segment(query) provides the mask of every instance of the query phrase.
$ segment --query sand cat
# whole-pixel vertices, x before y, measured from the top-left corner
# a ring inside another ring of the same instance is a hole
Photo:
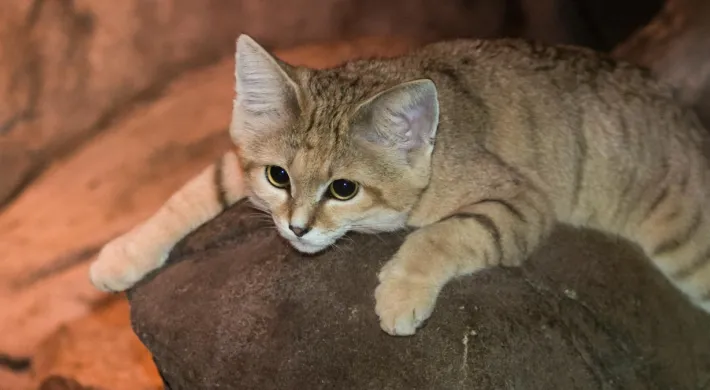
[[[705,132],[693,113],[675,103],[670,89],[652,80],[644,70],[581,48],[548,46],[517,40],[461,40],[431,44],[398,58],[354,60],[332,69],[318,70],[291,66],[274,57],[244,34],[236,42],[236,95],[230,132],[237,147],[182,188],[149,220],[105,246],[91,269],[91,280],[101,289],[117,291],[129,288],[147,273],[162,266],[171,248],[184,236],[244,196],[272,216],[279,233],[299,251],[311,253],[326,249],[348,231],[374,232],[395,230],[408,226],[416,228],[379,274],[375,308],[383,330],[393,335],[412,335],[432,313],[439,292],[450,279],[490,267],[519,265],[546,237],[556,221],[601,230],[637,242],[656,266],[700,308],[710,312],[710,170],[704,154]]]

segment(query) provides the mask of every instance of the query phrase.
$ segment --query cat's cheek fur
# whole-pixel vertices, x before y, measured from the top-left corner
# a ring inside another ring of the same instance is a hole
[[[363,217],[353,224],[351,230],[362,233],[372,233],[396,231],[405,227],[408,217],[408,213],[389,209],[376,208],[367,211]]]

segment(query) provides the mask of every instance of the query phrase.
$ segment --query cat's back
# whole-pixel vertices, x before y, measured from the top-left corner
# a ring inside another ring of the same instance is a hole
[[[349,70],[372,77],[399,82],[418,77],[432,78],[443,90],[444,105],[448,95],[468,87],[471,97],[493,99],[502,95],[523,94],[527,96],[550,95],[584,99],[620,99],[641,100],[644,104],[656,106],[662,110],[679,107],[671,86],[656,79],[648,69],[587,48],[570,45],[552,45],[530,40],[515,38],[495,39],[461,39],[438,42],[426,45],[398,57],[357,61],[351,64]],[[465,96],[453,96],[457,101]]]
[[[467,80],[476,82],[475,87],[482,89],[492,86],[500,87],[501,83],[522,84],[529,86],[552,87],[549,93],[585,93],[591,88],[598,90],[613,90],[620,93],[635,94],[637,97],[660,101],[670,105],[677,105],[672,88],[656,79],[648,69],[587,48],[570,45],[551,45],[536,41],[513,38],[502,39],[463,39],[433,43],[412,52],[399,60],[399,64],[405,67],[418,67],[424,74],[458,72]]]
[[[524,39],[461,39],[427,45],[394,62],[396,66],[418,68],[422,76],[432,78],[439,86],[442,109],[457,123],[466,122],[465,112],[472,109],[491,118],[522,115],[539,119],[538,123],[564,132],[576,127],[597,122],[596,126],[607,123],[604,133],[622,135],[620,127],[627,126],[639,136],[645,135],[661,142],[668,136],[681,138],[694,144],[706,135],[693,112],[681,104],[670,85],[656,79],[650,70],[587,48],[569,45],[550,45]],[[475,106],[482,106],[484,110],[476,110]]]
[[[663,145],[669,137],[678,139],[685,147],[698,143],[704,132],[693,113],[677,101],[671,86],[657,80],[647,69],[586,48],[567,45],[550,45],[528,40],[508,38],[504,39],[462,39],[432,43],[398,57],[355,61],[347,64],[342,70],[367,80],[367,84],[391,85],[418,78],[431,78],[437,86],[441,117],[439,142],[453,145],[474,143],[478,133],[490,133],[491,128],[508,140],[533,132],[543,132],[554,148],[565,144],[578,131],[605,134],[605,138],[591,137],[590,142],[612,143],[620,148],[632,141]]]

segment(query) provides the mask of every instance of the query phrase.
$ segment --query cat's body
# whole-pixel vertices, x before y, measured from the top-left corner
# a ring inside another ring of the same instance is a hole
[[[595,52],[569,47],[551,47],[515,40],[484,41],[468,40],[438,43],[397,58],[354,61],[332,69],[318,71],[288,66],[272,58],[249,38],[241,38],[237,52],[237,96],[231,133],[239,149],[238,156],[252,202],[272,214],[280,233],[302,252],[314,252],[329,246],[349,230],[372,231],[396,230],[407,225],[417,227],[381,273],[376,307],[383,329],[392,334],[409,335],[430,315],[440,290],[450,278],[498,265],[518,265],[536,248],[557,221],[599,229],[637,242],[665,275],[700,307],[710,312],[710,168],[704,153],[706,135],[693,113],[675,103],[670,90],[652,80],[642,69],[608,60]],[[175,226],[175,218],[162,209],[163,217],[155,217],[106,248],[91,271],[94,283],[113,290],[127,288],[147,272],[158,267],[177,240],[239,198],[243,189],[234,153],[221,160],[219,172],[211,167],[194,182],[222,182],[180,192],[198,194],[218,206],[192,212],[190,221],[157,240],[162,245],[136,244],[139,236],[160,235],[161,226]],[[134,264],[129,276],[119,264]],[[221,167],[229,159],[234,167]]]

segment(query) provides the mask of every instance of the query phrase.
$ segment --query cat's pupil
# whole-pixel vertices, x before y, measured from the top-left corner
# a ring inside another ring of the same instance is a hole
[[[352,198],[356,193],[358,189],[358,185],[354,182],[349,180],[339,179],[332,182],[330,186],[330,191],[332,196],[337,199],[342,200],[347,200]]]
[[[266,170],[266,174],[267,178],[272,185],[282,188],[289,184],[290,179],[288,174],[285,169],[279,166],[268,166]]]

